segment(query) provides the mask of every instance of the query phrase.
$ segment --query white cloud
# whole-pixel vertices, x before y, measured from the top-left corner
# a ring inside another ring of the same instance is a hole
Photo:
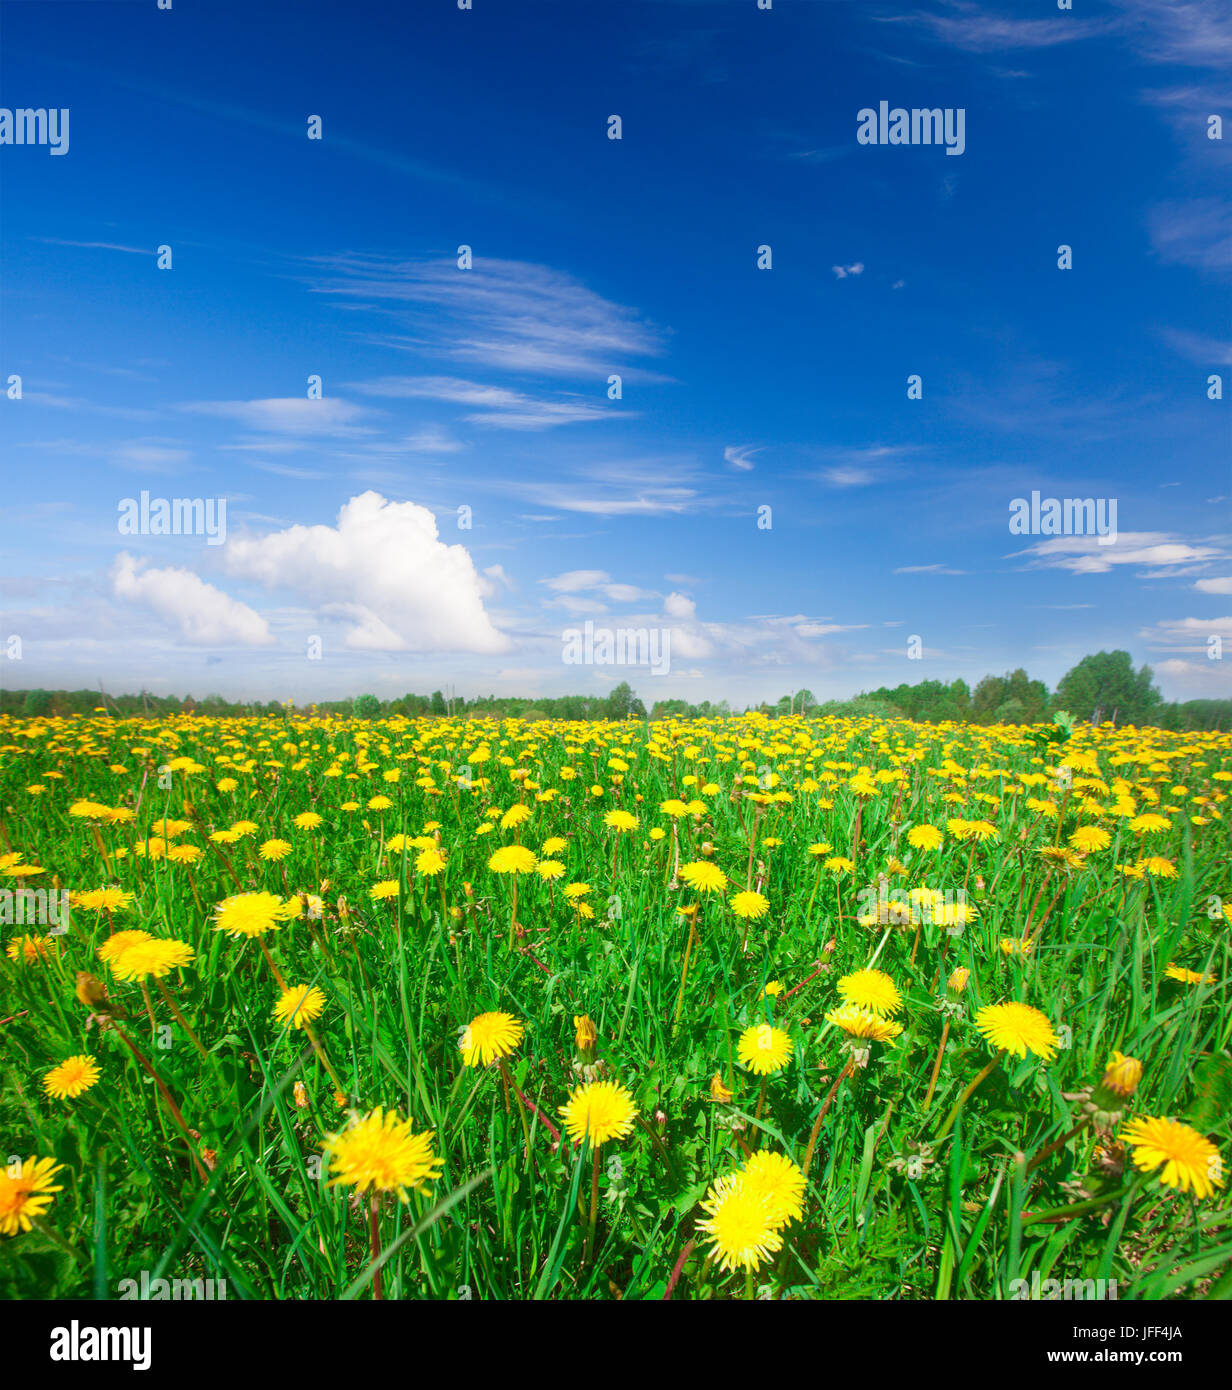
[[[1219,558],[1220,551],[1205,545],[1193,546],[1165,533],[1143,533],[1121,532],[1112,544],[1100,545],[1098,536],[1065,536],[1050,538],[1014,554],[1030,556],[1029,568],[1059,568],[1086,574],[1110,572],[1115,566],[1128,565],[1155,566],[1174,577],[1178,572],[1176,567]]]
[[[724,460],[733,468],[739,471],[750,471],[754,468],[753,456],[762,451],[762,446],[757,447],[747,446],[729,446],[724,449]]]
[[[1195,583],[1194,588],[1200,592],[1214,594],[1232,594],[1232,576],[1227,577],[1220,577],[1200,579]]]
[[[438,376],[390,376],[367,382],[348,383],[349,388],[365,394],[389,398],[431,399],[471,407],[472,411],[462,417],[466,422],[494,428],[536,430],[561,425],[630,416],[632,412],[614,409],[576,396],[536,397],[509,388],[486,385],[463,379]]]
[[[271,589],[284,589],[327,613],[350,622],[344,641],[348,647],[375,650],[501,652],[510,649],[510,640],[495,627],[482,606],[484,582],[463,545],[448,545],[439,538],[436,521],[429,509],[410,502],[392,502],[372,490],[350,499],[338,512],[337,527],[296,525],[258,538],[232,538],[224,549],[224,560],[231,573],[259,581]]]
[[[248,606],[231,598],[189,570],[172,567],[146,570],[144,562],[123,551],[118,557],[112,572],[113,591],[117,597],[146,607],[177,628],[188,643],[203,646],[269,646],[275,641],[264,618]]]
[[[364,408],[337,397],[324,397],[312,400],[305,396],[241,401],[192,402],[181,405],[181,410],[235,421],[251,429],[291,435],[336,435],[355,431],[353,422],[365,414]]]
[[[412,336],[386,345],[522,373],[551,374],[604,378],[613,371],[628,377],[641,375],[633,360],[662,353],[664,334],[631,309],[603,298],[565,273],[530,263],[479,256],[470,270],[460,272],[453,258],[418,262],[347,256],[317,262],[332,278],[317,282],[315,292],[344,297],[405,319]]]
[[[962,575],[968,572],[949,567],[939,563],[934,564],[898,567],[893,570],[893,574],[925,574]]]
[[[831,268],[837,279],[841,280],[853,276],[858,276],[862,274],[865,268],[863,263],[858,262],[848,266],[834,265]]]
[[[610,575],[604,570],[574,570],[540,581],[556,593],[571,593],[593,588],[610,581]]]

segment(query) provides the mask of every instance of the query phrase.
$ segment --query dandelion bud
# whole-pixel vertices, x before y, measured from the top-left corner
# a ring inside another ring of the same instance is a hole
[[[660,1138],[664,1137],[666,1133],[667,1117],[666,1113],[660,1109],[656,1109],[654,1116],[654,1123],[658,1134]]]
[[[597,1041],[597,1033],[594,1023],[587,1014],[574,1016],[575,1040],[577,1048],[583,1059],[587,1061],[593,1060],[595,1048]]]
[[[296,1080],[294,1087],[294,1102],[297,1108],[306,1108],[308,1105],[308,1095],[305,1087],[302,1081]]]
[[[970,970],[964,967],[954,969],[947,982],[947,989],[953,995],[961,995],[965,990],[969,982]]]
[[[710,1096],[713,1102],[724,1104],[729,1103],[732,1099],[732,1093],[725,1085],[720,1073],[716,1072],[710,1083]]]
[[[704,857],[713,857],[715,850],[713,843],[708,841],[701,844],[701,852]]]
[[[1141,1062],[1131,1057],[1124,1056],[1115,1050],[1108,1060],[1103,1077],[1094,1089],[1091,1099],[1098,1111],[1110,1117],[1115,1117],[1133,1095],[1141,1079],[1143,1070]]]
[[[826,954],[831,954],[837,949],[837,941],[835,937],[825,943],[823,950]]]

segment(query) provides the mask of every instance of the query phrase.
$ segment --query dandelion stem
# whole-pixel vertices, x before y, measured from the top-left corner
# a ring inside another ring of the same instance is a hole
[[[944,1024],[935,1060],[922,1109],[927,1110],[931,1102],[939,1075],[946,1044],[951,1025],[951,1020],[947,1018]]]
[[[802,1167],[803,1175],[807,1178],[811,1166],[822,1121],[842,1082],[852,1072],[853,1062],[849,1059],[837,1077],[820,1108],[811,1132]]]
[[[160,978],[155,976],[155,984],[174,1017],[180,1024],[204,1060],[209,1060],[209,1055],[204,1048],[197,1035],[187,1021],[173,997]]]
[[[600,1167],[600,1148],[592,1145],[593,1156],[591,1197],[588,1227],[583,1257],[583,1266],[589,1265],[593,1252],[597,1219]]]
[[[370,1200],[370,1253],[372,1262],[376,1265],[373,1276],[373,1295],[375,1300],[383,1300],[383,1268],[378,1263],[381,1254],[378,1221],[378,1198],[374,1193]]]
[[[999,1051],[990,1062],[980,1071],[959,1096],[942,1127],[938,1132],[934,1142],[938,1142],[949,1132],[957,1118],[959,1111],[974,1092],[999,1064],[1003,1054]]]

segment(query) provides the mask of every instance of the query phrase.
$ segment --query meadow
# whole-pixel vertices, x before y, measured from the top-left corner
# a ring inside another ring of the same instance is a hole
[[[1232,1228],[1223,1163],[1232,1129],[1229,979],[1232,735],[1084,725],[990,726],[752,715],[656,722],[302,717],[0,718],[0,1297],[131,1297],[174,1281],[232,1299],[1011,1299],[1068,1279],[1123,1299],[1232,1297]]]

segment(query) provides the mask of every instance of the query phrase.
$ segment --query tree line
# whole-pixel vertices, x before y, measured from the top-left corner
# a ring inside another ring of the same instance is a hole
[[[789,693],[776,702],[747,706],[774,718],[799,713],[810,718],[868,716],[930,722],[1036,724],[1063,710],[1079,721],[1151,726],[1174,730],[1232,730],[1232,699],[1202,699],[1179,702],[1165,702],[1147,665],[1135,670],[1129,652],[1115,651],[1087,655],[1062,678],[1053,692],[1021,668],[1002,675],[985,675],[972,690],[961,677],[949,683],[933,679],[863,692],[848,700],[819,702],[808,689]],[[649,710],[625,680],[608,694],[520,697],[495,696],[447,697],[441,690],[383,700],[372,694],[300,707],[277,701],[237,702],[212,693],[199,701],[192,696],[104,695],[97,691],[0,690],[0,712],[30,717],[87,714],[101,707],[113,714],[158,716],[183,713],[220,717],[314,711],[323,715],[369,718],[448,716],[570,720],[696,718],[727,716],[735,712],[727,701],[691,703],[680,698],[655,701]]]

